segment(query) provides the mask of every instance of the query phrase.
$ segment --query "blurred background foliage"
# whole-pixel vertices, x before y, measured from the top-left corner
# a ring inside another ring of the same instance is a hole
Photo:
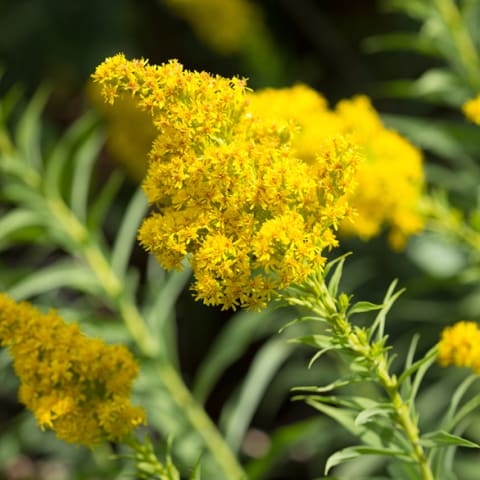
[[[352,250],[353,254],[346,263],[343,288],[358,298],[379,302],[393,277],[407,290],[392,311],[387,325],[392,343],[402,359],[415,332],[421,334],[420,349],[424,351],[438,341],[440,329],[460,319],[480,320],[479,207],[480,128],[464,120],[460,105],[480,92],[480,2],[476,0],[402,0],[395,1],[251,0],[246,24],[229,12],[236,28],[245,28],[241,43],[210,37],[196,24],[187,2],[168,0],[124,0],[74,3],[57,0],[0,0],[0,62],[4,72],[0,87],[1,97],[30,99],[42,84],[50,91],[42,117],[43,147],[48,151],[60,135],[92,105],[87,86],[90,74],[104,58],[121,51],[129,57],[147,57],[153,65],[177,57],[187,68],[248,77],[251,88],[289,86],[302,81],[322,93],[331,104],[361,92],[369,95],[387,127],[396,129],[424,151],[428,190],[435,193],[425,204],[431,220],[423,233],[411,239],[404,251],[392,252],[384,235],[366,242],[345,238],[333,256]],[[288,390],[297,385],[328,383],[343,366],[331,359],[306,370],[310,351],[287,344],[275,332],[287,319],[269,311],[261,314],[223,312],[194,302],[183,277],[170,289],[169,298],[175,305],[175,334],[171,344],[178,345],[178,362],[185,380],[241,456],[252,479],[286,480],[321,477],[325,460],[332,451],[353,442],[348,433],[299,402],[290,402]],[[30,414],[23,411],[16,401],[16,384],[5,352],[1,352],[0,411],[0,479],[73,479],[130,478],[128,468],[110,460],[110,448],[92,453],[60,443],[53,434],[38,431]],[[58,251],[44,246],[39,251],[20,247],[5,249],[0,257],[0,288],[4,289],[29,276],[31,265],[48,265],[59,257]],[[437,369],[419,399],[423,422],[427,426],[448,402],[462,372]],[[122,339],[126,335],[94,300],[81,302],[75,295],[75,307],[97,314],[85,320],[84,329],[110,339]],[[155,298],[155,285],[168,283],[169,277],[148,262],[138,247],[132,257],[145,297]],[[106,242],[112,242],[136,184],[129,180],[120,187],[104,224]],[[153,426],[164,425],[168,416],[180,443],[177,455],[191,448],[169,406],[161,405],[161,389],[146,396],[160,419],[149,418]],[[339,478],[369,478],[381,469],[376,458],[346,465],[335,471]],[[93,187],[100,190],[105,178],[116,168],[107,150],[101,149],[97,156]],[[461,480],[477,479],[475,454],[460,452],[457,472]],[[40,295],[41,304],[63,307],[70,293]],[[479,415],[466,424],[466,434],[474,441],[480,441]],[[149,390],[148,367],[138,385],[139,394]],[[230,26],[219,21],[212,29],[217,32]],[[94,125],[102,131],[99,118]]]

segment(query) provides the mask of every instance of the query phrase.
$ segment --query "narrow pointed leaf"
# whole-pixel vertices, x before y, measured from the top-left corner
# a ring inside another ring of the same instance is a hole
[[[46,86],[38,90],[28,104],[21,117],[16,127],[15,136],[15,142],[24,160],[32,167],[38,171],[41,167],[42,160],[41,143],[42,123],[41,116],[49,95],[49,90]]]
[[[83,265],[69,261],[57,263],[31,273],[29,276],[12,286],[9,290],[9,294],[16,300],[21,300],[60,288],[69,288],[80,291],[97,295],[100,293],[99,287],[97,282],[91,271]]]
[[[351,315],[357,313],[362,313],[381,309],[385,306],[381,304],[376,304],[366,301],[360,301],[356,303],[348,310],[348,315]]]
[[[119,190],[124,179],[124,174],[117,170],[111,174],[100,193],[97,196],[89,207],[87,222],[89,229],[95,231],[100,229],[107,212]]]
[[[458,446],[470,448],[480,448],[480,445],[476,443],[463,438],[456,435],[454,435],[442,430],[432,432],[422,435],[420,439],[420,444],[425,447],[430,448],[453,446],[453,445]]]
[[[233,405],[229,405],[230,410],[227,416],[224,416],[224,425],[225,437],[228,443],[234,451],[238,450],[244,435],[256,410],[258,405],[273,377],[293,349],[292,345],[285,342],[283,338],[274,338],[266,343],[257,354],[242,384],[240,392],[235,400]]]
[[[325,468],[325,475],[335,466],[363,455],[373,455],[390,456],[404,459],[410,459],[410,456],[404,451],[385,448],[376,448],[364,446],[356,446],[352,447],[349,447],[336,452],[328,458]]]
[[[94,116],[90,114],[85,114],[77,120],[57,142],[46,162],[43,171],[43,191],[48,198],[56,195],[63,198],[64,189],[63,186],[64,178],[71,167],[72,159],[76,149],[81,144],[85,137],[94,128],[96,120]],[[69,195],[71,188],[67,188]]]
[[[104,141],[104,135],[98,129],[94,129],[79,146],[72,159],[73,175],[71,182],[71,188],[70,205],[72,210],[81,221],[85,222],[87,215],[89,188],[91,184],[93,167],[97,158],[99,152]]]
[[[129,202],[127,209],[122,219],[122,222],[116,236],[115,242],[112,251],[111,262],[113,271],[122,279],[126,271],[129,259],[133,248],[136,243],[137,234],[139,226],[148,208],[148,203],[142,190],[138,189]]]
[[[266,335],[276,327],[269,320],[269,316],[273,315],[270,310],[266,309],[259,313],[248,311],[243,311],[235,314],[225,326],[210,347],[206,357],[200,366],[194,384],[193,389],[194,395],[199,401],[204,402],[207,398],[215,384],[225,370],[242,355],[252,342]]]

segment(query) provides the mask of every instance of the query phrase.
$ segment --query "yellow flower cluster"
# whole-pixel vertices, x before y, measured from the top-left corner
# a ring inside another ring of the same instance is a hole
[[[441,339],[438,345],[438,361],[443,366],[455,365],[459,367],[467,367],[473,369],[475,373],[480,374],[480,329],[477,323],[469,321],[461,321],[452,326],[445,328],[442,333]]]
[[[68,324],[54,311],[44,314],[27,302],[17,303],[4,294],[0,294],[0,345],[8,348],[13,360],[14,369],[20,380],[19,400],[33,412],[40,426],[53,429],[58,437],[66,441],[91,447],[105,440],[116,441],[128,434],[137,426],[146,422],[143,410],[130,404],[129,397],[132,382],[137,375],[138,367],[128,350],[122,346],[107,346],[101,339],[90,339],[83,336],[77,324]]]
[[[238,51],[248,36],[251,29],[256,27],[259,22],[259,12],[255,4],[247,0],[164,0],[165,4],[190,24],[196,33],[203,41],[220,54],[228,54]]]
[[[149,201],[156,209],[144,222],[139,233],[139,240],[147,250],[153,252],[165,269],[180,268],[183,259],[188,258],[193,269],[196,297],[208,305],[220,305],[224,308],[248,307],[259,308],[265,305],[273,293],[293,283],[299,283],[323,265],[322,249],[337,245],[332,229],[351,212],[344,196],[351,190],[359,155],[350,142],[341,137],[324,144],[312,162],[298,159],[291,147],[291,138],[297,129],[287,121],[267,120],[249,111],[246,83],[238,78],[228,79],[202,72],[187,71],[176,60],[160,66],[149,66],[145,60],[128,61],[122,54],[108,59],[97,68],[93,78],[102,85],[105,98],[111,103],[124,92],[130,92],[140,108],[151,113],[158,135],[151,150],[148,170],[143,187]]]
[[[468,101],[463,105],[462,109],[466,117],[473,122],[480,125],[480,94],[477,97]]]
[[[384,227],[388,227],[390,243],[395,248],[401,248],[408,237],[422,228],[423,220],[418,208],[418,203],[424,183],[421,154],[417,149],[395,132],[385,128],[367,97],[361,96],[339,102],[335,109],[329,109],[326,100],[314,90],[304,85],[298,85],[291,88],[271,89],[255,92],[250,94],[251,108],[259,114],[288,119],[296,123],[301,130],[294,143],[300,157],[308,161],[330,137],[339,134],[350,135],[365,160],[358,170],[356,178],[357,186],[350,198],[351,205],[358,213],[354,223],[344,221],[340,229],[343,233],[356,235],[363,239],[368,239],[378,234]]]

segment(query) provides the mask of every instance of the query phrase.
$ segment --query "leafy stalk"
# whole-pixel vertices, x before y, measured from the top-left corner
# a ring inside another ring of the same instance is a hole
[[[434,480],[418,428],[418,420],[413,407],[413,398],[403,398],[401,391],[402,382],[419,370],[422,365],[429,367],[437,354],[434,348],[399,378],[389,371],[391,361],[386,344],[387,338],[382,331],[386,313],[400,292],[395,293],[390,289],[382,305],[375,305],[368,302],[359,302],[352,305],[350,297],[343,293],[337,294],[344,257],[337,264],[328,284],[324,273],[312,278],[304,285],[290,290],[282,299],[290,305],[295,305],[313,314],[307,317],[325,324],[323,334],[314,337],[322,351],[334,350],[350,364],[349,376],[338,380],[324,387],[299,387],[296,391],[308,391],[309,395],[299,395],[297,399],[304,399],[311,405],[334,418],[364,440],[365,445],[342,450],[331,456],[327,463],[326,470],[344,461],[366,454],[381,455],[416,464],[421,480]],[[328,392],[359,382],[370,382],[378,386],[382,392],[372,397],[354,396],[328,396]],[[367,328],[354,326],[350,318],[353,314],[378,310],[377,319]],[[304,339],[299,339],[304,343],[312,343]],[[338,407],[333,410],[328,404]]]

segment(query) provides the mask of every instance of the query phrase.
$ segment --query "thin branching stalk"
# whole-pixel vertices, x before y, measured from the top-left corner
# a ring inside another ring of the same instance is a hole
[[[308,283],[300,288],[293,290],[293,295],[283,297],[288,304],[303,307],[317,316],[317,320],[325,322],[329,327],[332,338],[336,345],[341,345],[343,351],[348,352],[348,356],[360,360],[371,381],[377,383],[387,395],[393,413],[392,417],[397,429],[402,431],[409,446],[409,457],[418,467],[421,480],[434,480],[433,474],[424,450],[420,442],[419,430],[416,418],[407,401],[403,399],[400,393],[400,382],[396,375],[390,374],[388,369],[389,361],[387,351],[385,347],[386,338],[366,329],[354,327],[349,318],[348,310],[350,306],[350,299],[344,294],[336,295],[336,287],[332,289],[327,286],[324,275],[319,275],[310,279]],[[435,349],[428,353],[430,357],[435,354]]]

